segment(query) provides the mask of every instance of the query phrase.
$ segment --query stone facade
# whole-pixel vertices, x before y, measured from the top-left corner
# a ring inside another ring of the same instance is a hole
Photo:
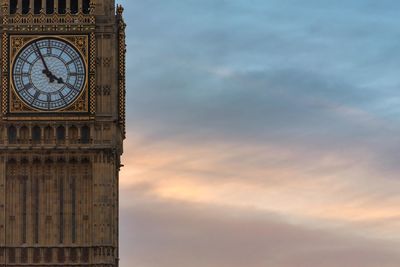
[[[39,0],[0,0],[1,41],[1,100],[0,129],[0,266],[86,266],[111,267],[118,266],[118,183],[120,163],[125,135],[125,24],[122,17],[123,9],[112,0],[54,0],[54,6],[46,6],[53,1]],[[25,40],[25,36],[87,36],[87,43],[82,44],[87,51],[87,82],[79,104],[72,105],[67,108],[49,112],[32,109],[13,95],[10,75],[13,50]]]

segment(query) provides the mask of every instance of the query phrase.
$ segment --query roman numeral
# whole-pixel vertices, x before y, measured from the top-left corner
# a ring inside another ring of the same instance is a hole
[[[69,65],[75,62],[78,58],[73,58],[72,60],[66,63],[66,65]]]
[[[30,65],[32,65],[32,63],[27,60],[28,59],[20,58],[21,60]]]
[[[34,95],[32,100],[31,103],[31,104],[36,103],[34,102],[39,103],[35,101],[37,101],[37,100],[40,94],[40,92],[38,91],[36,91],[35,95]]]
[[[64,104],[65,106],[67,104],[64,98],[64,97],[60,91],[59,93],[59,97],[60,95],[61,100]]]
[[[24,84],[22,89],[21,87],[18,91],[19,91],[19,92],[23,90],[27,91],[32,88],[33,88],[33,84],[29,83],[30,84]]]
[[[41,93],[38,91],[37,90],[34,96],[35,100],[36,99],[40,96]]]
[[[68,83],[66,83],[66,86],[72,90],[76,92],[79,92],[79,90],[77,89],[72,85]]]

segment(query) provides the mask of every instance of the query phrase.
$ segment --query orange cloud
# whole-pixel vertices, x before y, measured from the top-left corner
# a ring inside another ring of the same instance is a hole
[[[126,165],[121,174],[121,187],[126,188],[143,184],[149,185],[149,193],[158,198],[173,199],[182,201],[238,207],[247,207],[252,209],[276,212],[293,222],[318,226],[335,227],[341,226],[362,234],[381,236],[400,239],[399,225],[389,219],[395,216],[400,216],[400,198],[392,196],[381,197],[387,189],[394,186],[390,180],[385,181],[385,186],[380,185],[377,197],[370,193],[371,187],[376,182],[365,167],[351,163],[363,159],[363,155],[353,155],[328,154],[321,157],[315,157],[310,150],[305,154],[305,149],[300,147],[279,147],[275,145],[253,146],[238,146],[230,143],[204,144],[182,144],[175,142],[158,142],[149,144],[131,136],[124,159]],[[364,186],[367,180],[369,186]]]

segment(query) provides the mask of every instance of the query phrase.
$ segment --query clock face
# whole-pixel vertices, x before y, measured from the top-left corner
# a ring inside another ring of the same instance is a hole
[[[83,59],[80,53],[69,42],[56,38],[42,38],[34,40],[23,47],[17,55],[12,68],[12,78],[14,87],[19,97],[29,106],[36,109],[46,111],[52,111],[62,109],[73,103],[79,96],[83,92],[86,80],[86,67]]]

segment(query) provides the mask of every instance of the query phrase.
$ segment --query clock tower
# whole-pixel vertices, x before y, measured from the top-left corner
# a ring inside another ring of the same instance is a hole
[[[122,15],[124,9],[112,0],[0,0],[0,86],[0,266],[82,266],[113,267],[118,266],[118,181],[125,134],[125,24]]]

